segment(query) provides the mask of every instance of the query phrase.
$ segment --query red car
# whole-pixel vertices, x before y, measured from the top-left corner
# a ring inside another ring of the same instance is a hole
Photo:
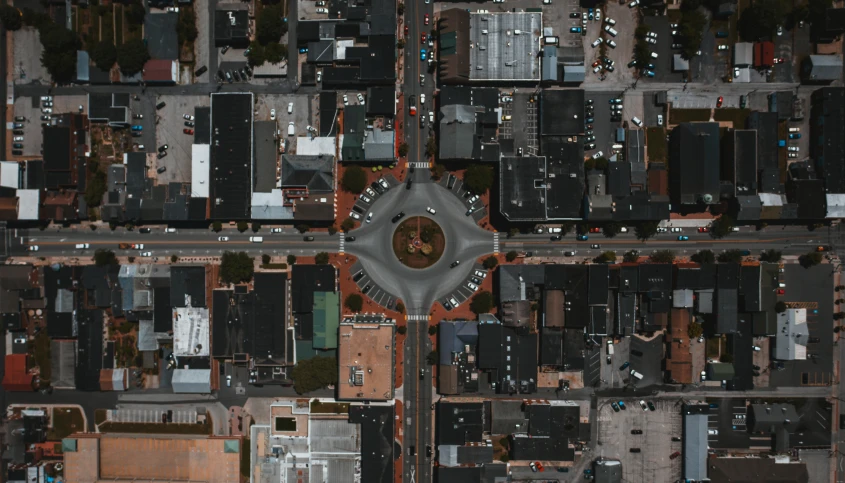
[[[406,26],[404,28],[404,35],[407,37],[409,34],[409,28],[410,27]]]
[[[424,25],[429,25],[429,16],[430,15],[426,14],[424,16]]]
[[[592,67],[595,67],[601,64],[601,61],[600,60],[596,60],[592,65]]]
[[[721,96],[720,96],[717,101],[717,106],[715,107],[720,108],[722,105],[723,101],[723,97]]]
[[[670,455],[670,459],[674,459],[678,457],[681,454],[678,450]]]
[[[544,466],[538,461],[535,462],[536,467],[539,472],[543,472],[544,470]]]
[[[699,233],[705,233],[709,231],[709,228],[707,227],[699,227],[698,230]]]
[[[422,34],[421,35],[421,43],[424,44],[426,43],[427,38],[425,33],[424,33]]]
[[[188,129],[186,128],[182,130],[185,134],[192,135],[194,134],[194,130],[192,129]]]
[[[601,232],[601,228],[597,227],[593,227],[588,231],[591,233],[599,233]]]
[[[414,106],[410,106],[409,113],[411,116],[415,116],[417,112],[417,108]]]
[[[785,294],[785,290],[783,289],[778,289],[777,291],[777,295],[783,295]]]

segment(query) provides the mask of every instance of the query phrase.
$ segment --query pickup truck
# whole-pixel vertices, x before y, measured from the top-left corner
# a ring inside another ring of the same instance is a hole
[[[119,243],[119,248],[122,249],[129,249],[131,248],[131,244],[127,243]]]

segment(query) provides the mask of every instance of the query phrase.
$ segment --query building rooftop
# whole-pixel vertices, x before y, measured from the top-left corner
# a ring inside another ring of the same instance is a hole
[[[95,435],[74,435],[64,440],[64,474],[67,482],[103,483],[116,480],[151,481],[184,481],[214,483],[227,483],[238,480],[240,473],[240,439],[218,437],[109,434],[100,433]],[[75,452],[66,449],[75,446]]]
[[[809,329],[807,323],[807,319],[806,308],[789,308],[784,312],[777,314],[777,328],[775,345],[773,357],[779,360],[803,360],[807,359],[807,347],[809,336]]]
[[[540,35],[542,31],[542,14],[533,12],[478,13],[471,12],[469,22],[469,41],[474,47],[469,49],[470,81],[538,81],[540,77],[539,51]]]
[[[539,105],[540,115],[539,126],[541,136],[569,136],[584,133],[584,118],[585,92],[579,89],[557,90],[546,89],[541,92]]]
[[[343,400],[385,400],[393,398],[393,390],[395,358],[394,349],[394,334],[395,326],[391,323],[363,323],[342,321],[340,325],[338,358],[339,370],[338,397]]]
[[[173,350],[176,357],[189,356],[210,356],[209,322],[209,312],[207,308],[193,307],[174,307],[173,312]]]
[[[670,154],[671,164],[669,172],[671,185],[677,189],[670,190],[674,203],[691,205],[700,203],[711,204],[718,201],[720,191],[719,178],[720,174],[719,165],[719,123],[681,123],[672,133]]]
[[[216,219],[233,220],[249,219],[250,200],[252,189],[252,163],[253,95],[249,93],[212,93],[211,98],[212,133],[211,154],[211,177],[212,217]]]

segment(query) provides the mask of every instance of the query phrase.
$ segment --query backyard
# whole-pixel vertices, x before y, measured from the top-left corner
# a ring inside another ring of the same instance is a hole
[[[666,130],[661,127],[649,127],[646,131],[647,157],[648,156],[649,162],[667,162],[667,153]]]
[[[59,441],[76,432],[81,432],[86,431],[84,420],[82,413],[78,408],[65,408],[57,407],[52,409],[52,418],[51,425],[47,434],[47,439],[53,441]]]
[[[752,111],[748,109],[726,108],[722,108],[720,109],[716,109],[713,116],[715,121],[732,122],[732,124],[734,129],[744,129],[746,125],[746,120]]]

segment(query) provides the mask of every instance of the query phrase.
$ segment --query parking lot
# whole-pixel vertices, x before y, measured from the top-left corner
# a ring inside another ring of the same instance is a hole
[[[208,107],[211,99],[207,96],[157,96],[156,103],[165,102],[166,104],[162,109],[155,111],[155,140],[145,145],[147,152],[155,152],[161,145],[168,144],[167,156],[156,160],[156,168],[166,167],[166,172],[157,174],[158,183],[163,184],[173,182],[191,182],[191,168],[192,146],[195,136],[184,133],[184,129],[194,129],[185,125],[186,119],[182,116],[186,114],[194,116],[196,107]],[[145,130],[153,128],[153,120],[145,116],[143,123]]]
[[[708,445],[713,448],[727,448],[746,449],[751,446],[770,445],[770,437],[755,437],[753,441],[746,428],[747,414],[747,401],[742,398],[727,398],[711,399],[707,398],[707,402],[710,406],[710,411],[708,417]]]
[[[157,409],[141,409],[133,408],[131,409],[118,409],[109,411],[109,421],[124,423],[162,423],[162,416],[167,414],[167,410]],[[197,420],[197,414],[196,410],[180,409],[172,410],[172,423],[191,424],[196,424]]]
[[[53,81],[47,69],[42,66],[41,59],[41,55],[42,47],[38,30],[33,28],[23,28],[13,32],[14,52],[14,66],[13,79],[16,84],[22,84],[39,83],[44,85],[48,85]]]
[[[282,136],[286,138],[288,143],[286,152],[296,153],[296,137],[287,135],[287,129],[290,121],[294,122],[296,136],[302,135],[306,135],[306,128],[309,124],[319,130],[317,111],[317,95],[296,95],[290,94],[288,95],[256,95],[255,114],[255,120],[271,120],[271,110],[275,108],[275,120],[277,124],[277,129],[282,131]],[[288,113],[288,104],[293,103],[292,113]]]
[[[503,155],[517,155],[521,147],[524,155],[538,155],[537,124],[538,113],[537,102],[529,102],[530,92],[506,91],[502,95],[509,95],[513,92],[512,101],[502,103],[502,114],[506,120],[510,115],[510,120],[503,121],[499,129],[499,139],[504,140],[512,139],[512,152],[503,152]],[[501,143],[505,146],[509,143]]]
[[[14,117],[21,116],[27,118],[23,123],[22,134],[13,134],[13,136],[24,136],[24,141],[14,141],[13,144],[22,144],[24,148],[13,148],[23,152],[22,156],[41,156],[43,137],[41,116],[46,115],[41,111],[42,105],[39,97],[17,97],[14,103]],[[50,116],[54,118],[59,114],[71,112],[79,113],[79,105],[83,106],[83,112],[87,106],[87,100],[85,96],[53,96],[53,107]]]
[[[669,459],[673,453],[682,450],[682,441],[672,441],[672,437],[682,437],[682,420],[678,401],[672,400],[646,399],[654,404],[655,411],[643,411],[637,399],[622,399],[627,409],[618,411],[613,410],[610,399],[604,399],[599,401],[598,416],[598,438],[595,457],[618,459],[622,462],[623,481],[650,481],[659,482],[676,481],[681,478],[682,458]],[[631,448],[640,448],[638,453],[631,452]],[[642,434],[631,434],[633,430],[642,431]],[[617,404],[620,399],[613,399]]]
[[[651,59],[651,63],[655,66],[654,72],[656,77],[641,77],[639,81],[650,82],[682,82],[681,73],[673,73],[673,62],[674,54],[680,50],[672,50],[671,46],[673,42],[669,25],[669,21],[667,16],[645,16],[642,22],[650,28],[650,32],[657,34],[657,44],[649,44],[649,51],[659,54],[657,59]]]
[[[473,193],[467,190],[461,178],[457,177],[451,189],[448,188],[450,175],[446,175],[441,178],[439,184],[449,190],[462,201],[463,205],[469,211],[470,208],[474,209],[471,215],[473,220],[477,223],[487,215],[487,207],[483,205],[480,199],[472,203],[469,202]]]
[[[785,264],[785,295],[778,298],[790,305],[807,308],[807,322],[810,338],[818,338],[819,342],[807,344],[807,360],[783,361],[784,369],[770,371],[769,385],[773,387],[786,386],[823,386],[833,382],[833,363],[832,359],[833,343],[831,335],[833,328],[833,266],[825,263],[806,269],[797,264]]]
[[[601,150],[605,156],[610,156],[611,151],[611,147],[614,142],[617,127],[621,127],[621,123],[617,122],[611,122],[611,108],[610,99],[622,98],[624,92],[620,91],[586,91],[585,98],[593,100],[594,111],[593,120],[593,130],[595,137],[596,150],[585,151],[585,156],[590,156]],[[627,98],[623,98],[623,107],[627,101]]]

